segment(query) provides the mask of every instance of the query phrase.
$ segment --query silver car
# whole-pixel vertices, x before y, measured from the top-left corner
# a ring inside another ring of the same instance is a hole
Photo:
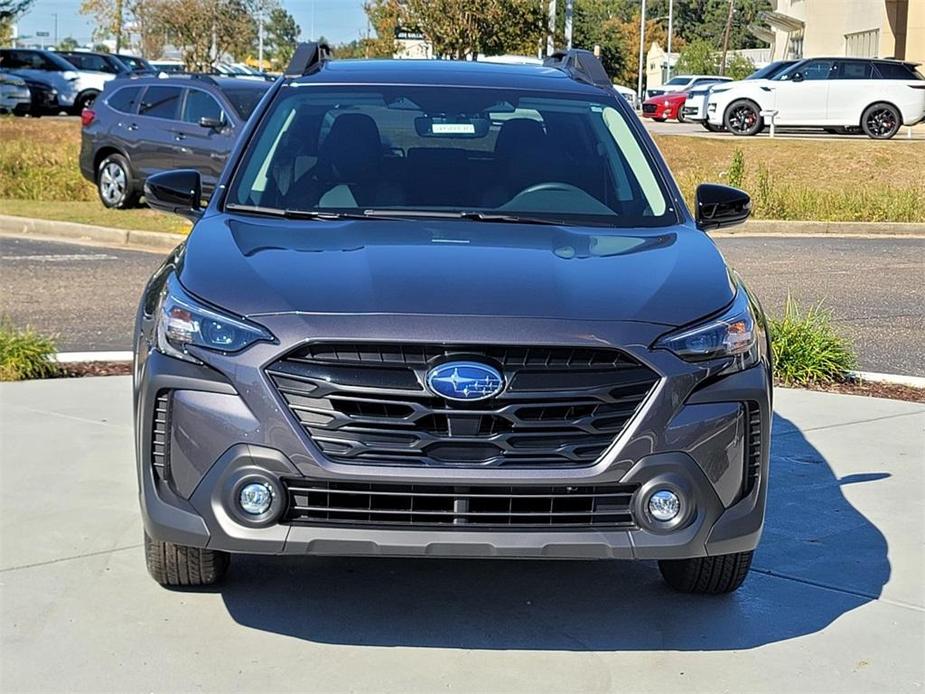
[[[23,115],[29,111],[31,106],[31,96],[30,91],[26,83],[22,78],[12,74],[0,72],[0,113],[13,113],[17,115]]]

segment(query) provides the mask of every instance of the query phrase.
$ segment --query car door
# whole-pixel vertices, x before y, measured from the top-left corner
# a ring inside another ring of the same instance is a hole
[[[772,91],[774,108],[777,112],[776,123],[782,125],[819,125],[828,124],[828,92],[835,63],[833,59],[814,59],[796,65],[776,79],[769,82],[766,88]]]
[[[130,134],[128,138],[134,143],[130,154],[135,171],[143,178],[160,171],[187,166],[187,162],[180,153],[174,130],[178,124],[183,87],[170,85],[154,85],[148,87],[142,97],[136,118],[128,120],[127,129]]]
[[[175,138],[190,163],[190,167],[201,172],[204,189],[212,190],[217,182],[234,141],[234,132],[230,118],[216,99],[207,90],[191,87],[186,90],[180,120],[175,129]],[[219,125],[203,125],[203,119]]]
[[[863,60],[837,60],[829,84],[827,113],[830,123],[847,126],[858,126],[861,120],[862,110],[874,99],[871,97],[874,75],[872,62]]]

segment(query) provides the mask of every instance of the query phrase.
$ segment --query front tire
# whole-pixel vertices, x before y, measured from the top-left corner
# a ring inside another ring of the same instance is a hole
[[[688,559],[659,561],[658,566],[665,581],[675,590],[686,593],[709,594],[724,594],[732,592],[739,588],[747,576],[754,552],[746,552]]]
[[[756,103],[746,99],[742,99],[733,102],[726,110],[724,116],[724,125],[726,130],[738,136],[753,136],[762,130],[764,126],[763,120],[760,114],[760,109]]]
[[[217,584],[225,576],[230,562],[229,555],[225,552],[185,546],[167,542],[155,541],[145,532],[144,537],[145,554],[147,569],[152,578],[160,584],[166,586],[201,586]]]
[[[132,178],[130,169],[127,159],[119,154],[111,154],[104,158],[97,171],[97,188],[100,199],[105,207],[113,209],[127,209],[137,204],[140,194]]]
[[[686,119],[684,115],[680,109],[679,110],[676,119],[679,123],[685,123]]]
[[[653,117],[653,120],[656,122],[662,123],[666,121],[667,119],[664,117]]]
[[[862,116],[861,124],[864,134],[873,139],[890,139],[897,133],[902,124],[902,117],[898,110],[892,105],[885,103],[877,103],[868,107]]]

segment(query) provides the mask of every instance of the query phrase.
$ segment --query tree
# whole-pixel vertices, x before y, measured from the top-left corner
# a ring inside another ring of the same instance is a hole
[[[0,0],[0,45],[4,46],[12,44],[12,26],[17,17],[26,12],[35,0]]]
[[[169,34],[171,42],[180,48],[186,69],[197,71],[207,71],[226,53],[235,58],[244,58],[251,52],[256,39],[257,27],[252,13],[253,7],[242,0],[160,0],[153,9],[152,19],[159,29]]]
[[[77,40],[70,36],[68,36],[60,40],[56,47],[57,50],[64,51],[73,51],[79,47]]]
[[[716,50],[710,42],[702,39],[691,41],[680,53],[675,70],[678,74],[704,74],[709,75],[718,74],[719,62]]]
[[[400,29],[410,29],[411,27],[403,26],[403,21],[407,20],[403,6],[398,0],[368,0],[364,5],[364,10],[375,33],[375,37],[370,37],[364,40],[365,53],[370,57],[378,57],[391,58],[395,53],[397,46],[396,38]]]
[[[291,14],[280,6],[272,9],[265,27],[265,49],[270,58],[279,66],[284,69],[288,65],[297,46],[301,30]]]
[[[120,52],[123,48],[123,28],[126,22],[125,4],[123,0],[82,0],[80,8],[81,14],[94,16],[95,26],[93,32],[93,38],[98,41],[106,40],[111,38],[115,39],[115,52]]]
[[[752,60],[739,54],[734,54],[727,62],[725,74],[735,80],[739,80],[743,79],[751,74],[755,71],[756,67]]]

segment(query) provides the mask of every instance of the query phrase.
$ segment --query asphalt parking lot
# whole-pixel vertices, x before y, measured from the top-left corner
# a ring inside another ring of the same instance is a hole
[[[925,275],[925,238],[748,237],[730,236],[717,238],[720,248],[762,300],[767,311],[780,314],[789,291],[803,306],[821,302],[833,311],[844,334],[856,343],[862,370],[925,376],[925,291],[922,280]],[[161,254],[31,239],[0,237],[0,313],[10,316],[17,325],[31,324],[44,333],[56,333],[61,351],[130,350],[131,334],[137,301],[148,277],[161,261]]]
[[[130,378],[111,377],[0,384],[0,478],[0,587],[0,639],[3,691],[452,691],[539,692],[656,691],[660,692],[921,691],[925,674],[925,606],[922,544],[925,528],[923,489],[922,443],[925,405],[804,391],[777,391],[767,526],[751,576],[733,596],[683,596],[666,589],[651,562],[557,562],[237,557],[222,590],[164,590],[145,574],[132,449]]]

